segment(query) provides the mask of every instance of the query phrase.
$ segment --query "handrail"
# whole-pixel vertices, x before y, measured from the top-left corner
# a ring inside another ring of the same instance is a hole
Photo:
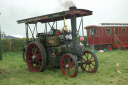
[[[114,34],[114,42],[118,48],[119,49],[121,50],[121,47],[122,46],[123,49],[126,50],[126,49],[123,45],[122,43],[117,36],[117,35]],[[118,44],[120,44],[121,45],[120,47]]]

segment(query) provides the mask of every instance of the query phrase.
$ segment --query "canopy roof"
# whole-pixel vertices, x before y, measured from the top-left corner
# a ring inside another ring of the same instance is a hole
[[[78,17],[90,15],[92,15],[92,11],[84,9],[71,9],[67,11],[64,11],[56,13],[45,15],[34,17],[26,19],[18,20],[18,22],[17,20],[18,24],[23,23],[27,23],[34,24],[36,22],[42,22],[40,23],[50,22],[54,21],[63,20],[65,16],[65,19],[70,19],[72,14],[73,16],[75,13],[76,17]]]
[[[91,28],[89,29],[93,28],[104,27],[128,27],[128,23],[99,23],[95,25],[90,25],[83,28],[87,29]]]
[[[94,25],[90,25],[85,27],[84,28],[84,29],[93,28],[98,28],[100,26]]]

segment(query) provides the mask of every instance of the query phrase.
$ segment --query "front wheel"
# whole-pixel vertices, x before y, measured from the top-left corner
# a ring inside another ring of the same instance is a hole
[[[66,54],[65,54],[62,56],[60,64],[61,70],[64,76],[65,75],[66,75],[72,78],[73,77],[77,76],[78,72],[78,65],[77,61],[73,55],[68,53]]]
[[[84,71],[85,71],[89,73],[95,73],[97,71],[98,67],[98,60],[96,55],[91,51],[88,51],[88,50],[83,53],[83,57],[82,60],[87,63],[81,65],[81,69]]]

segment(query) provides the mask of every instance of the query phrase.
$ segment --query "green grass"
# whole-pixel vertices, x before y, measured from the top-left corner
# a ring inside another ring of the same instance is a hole
[[[98,69],[96,73],[92,73],[83,72],[80,67],[79,70],[78,75],[74,78],[70,78],[66,76],[63,76],[60,69],[58,69],[47,67],[47,68],[44,72],[34,73],[29,71],[26,63],[23,61],[22,56],[22,52],[13,52],[3,53],[3,59],[4,60],[0,61],[0,85],[128,85],[128,50],[125,51],[121,50],[115,50],[110,52],[104,53],[99,53],[97,52],[96,54],[98,58],[99,64],[98,62],[99,66]],[[116,72],[116,63],[119,63],[118,70],[122,72],[120,73]]]

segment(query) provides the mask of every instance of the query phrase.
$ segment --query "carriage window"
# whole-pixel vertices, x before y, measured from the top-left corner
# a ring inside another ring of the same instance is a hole
[[[96,35],[96,29],[90,29],[90,35]]]
[[[111,28],[106,28],[106,34],[111,34]]]
[[[116,28],[118,27],[114,28],[114,34],[118,34],[118,28]]]
[[[122,34],[126,34],[126,28],[122,28]]]

